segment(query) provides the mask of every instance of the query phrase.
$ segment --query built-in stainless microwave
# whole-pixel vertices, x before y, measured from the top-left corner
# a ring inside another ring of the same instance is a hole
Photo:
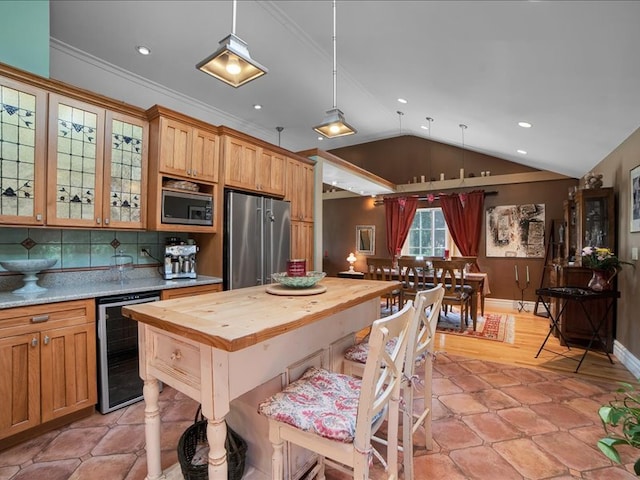
[[[209,194],[185,192],[179,192],[163,189],[162,194],[162,223],[213,226],[213,197]]]

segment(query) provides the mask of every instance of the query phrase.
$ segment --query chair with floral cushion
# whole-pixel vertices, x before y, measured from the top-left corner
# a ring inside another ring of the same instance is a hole
[[[280,480],[284,477],[283,454],[283,443],[287,441],[317,453],[319,458],[312,474],[323,480],[325,463],[351,473],[353,477],[362,480],[369,478],[369,466],[372,453],[371,437],[387,418],[389,447],[387,454],[387,472],[390,479],[398,479],[398,435],[400,383],[408,338],[413,327],[412,322],[415,318],[413,306],[409,303],[400,311],[373,322],[369,340],[370,348],[362,379],[314,367],[309,368],[300,379],[290,384],[282,391],[261,402],[257,410],[269,420],[269,439],[273,446],[272,463],[272,479]],[[388,353],[385,348],[389,338],[399,338],[392,351]]]
[[[414,321],[415,329],[410,333],[403,368],[403,375],[401,384],[403,437],[400,449],[404,454],[404,476],[405,480],[413,479],[413,454],[407,452],[413,452],[413,436],[421,425],[425,433],[425,443],[427,450],[431,450],[433,446],[431,418],[432,420],[432,373],[433,345],[436,332],[436,328],[444,292],[442,285],[438,285],[431,289],[417,292],[414,305],[417,322]],[[343,363],[343,373],[358,376],[362,374],[370,347],[367,342],[362,342],[351,347],[345,351]],[[424,407],[421,412],[414,412],[414,389],[419,383],[423,383]],[[418,366],[424,362],[423,378],[419,380],[415,373]],[[397,339],[393,338],[387,342],[386,349],[393,348]],[[386,443],[386,441],[374,438]]]

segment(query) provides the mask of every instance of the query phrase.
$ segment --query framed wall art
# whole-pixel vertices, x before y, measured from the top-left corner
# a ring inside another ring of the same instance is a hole
[[[629,196],[630,200],[629,208],[630,220],[630,232],[640,232],[640,164],[630,171],[629,183],[630,187],[630,192]]]
[[[515,257],[544,258],[545,254],[545,204],[525,204],[521,205],[497,206],[488,208],[486,212],[486,257]]]
[[[356,227],[356,249],[357,253],[368,255],[375,255],[375,226],[371,225],[360,225]]]

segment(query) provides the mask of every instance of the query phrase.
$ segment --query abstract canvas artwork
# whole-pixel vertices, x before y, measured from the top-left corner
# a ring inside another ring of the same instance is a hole
[[[488,208],[486,212],[486,257],[516,257],[543,258],[545,254],[544,238],[545,234],[545,204],[525,204],[521,205],[497,206]]]

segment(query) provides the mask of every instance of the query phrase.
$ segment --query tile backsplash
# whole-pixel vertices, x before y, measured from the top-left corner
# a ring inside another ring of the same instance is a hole
[[[58,260],[52,269],[107,267],[111,265],[113,255],[120,253],[132,255],[134,264],[143,265],[151,265],[159,263],[150,256],[143,256],[141,249],[146,247],[153,257],[160,259],[164,256],[165,238],[176,236],[176,233],[95,230],[46,229],[28,228],[0,227],[0,260],[36,258],[54,258]],[[0,266],[0,272],[6,271]],[[182,239],[187,239],[185,234]]]

